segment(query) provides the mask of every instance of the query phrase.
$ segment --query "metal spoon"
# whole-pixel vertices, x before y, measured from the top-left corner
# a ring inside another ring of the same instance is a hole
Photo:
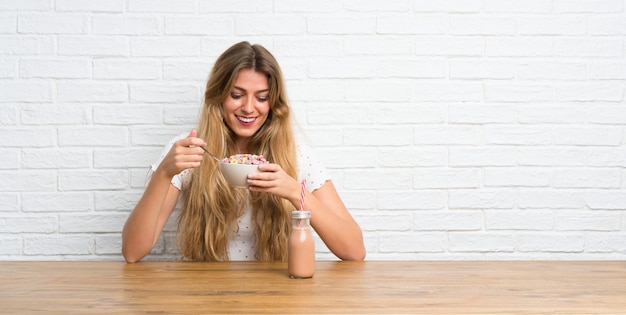
[[[204,146],[200,146],[204,151],[206,153],[214,159],[219,162],[222,161],[218,158],[213,154],[207,150]]]

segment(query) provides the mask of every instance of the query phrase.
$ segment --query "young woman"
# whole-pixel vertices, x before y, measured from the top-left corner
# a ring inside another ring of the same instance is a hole
[[[153,166],[150,180],[142,197],[128,218],[122,233],[122,252],[127,262],[136,262],[145,257],[155,245],[179,198],[184,201],[178,219],[178,244],[184,259],[203,261],[252,260],[286,260],[288,235],[291,227],[290,213],[299,208],[302,178],[307,180],[304,209],[311,211],[311,225],[330,250],[341,260],[362,260],[366,256],[361,229],[349,213],[323,167],[312,155],[307,146],[296,143],[291,124],[291,113],[280,68],[274,57],[262,46],[241,42],[227,49],[216,61],[208,80],[198,128],[172,141],[171,146],[165,150],[161,161]],[[248,175],[249,190],[230,188],[219,171],[217,161],[204,154],[200,146],[204,146],[216,156],[225,157],[239,153],[261,154],[271,163],[258,166],[261,173]]]

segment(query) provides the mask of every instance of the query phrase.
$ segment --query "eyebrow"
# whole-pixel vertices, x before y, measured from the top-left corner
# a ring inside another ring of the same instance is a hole
[[[235,86],[233,88],[244,92],[248,92],[245,89],[237,86]],[[262,93],[269,92],[269,87],[268,89],[260,90],[255,93],[259,94],[257,93]]]

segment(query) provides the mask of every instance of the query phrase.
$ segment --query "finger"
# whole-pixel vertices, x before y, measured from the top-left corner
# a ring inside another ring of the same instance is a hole
[[[190,132],[188,136],[188,138],[193,138],[197,137],[197,131],[194,127]]]

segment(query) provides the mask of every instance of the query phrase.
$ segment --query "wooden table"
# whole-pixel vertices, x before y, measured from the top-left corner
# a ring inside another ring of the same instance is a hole
[[[238,313],[289,313],[294,314],[317,313],[376,313],[444,314],[495,313],[565,313],[626,314],[626,261],[477,261],[467,262],[381,261],[361,262],[318,262],[316,275],[313,279],[297,280],[288,278],[285,263],[234,262],[227,263],[143,262],[132,264],[117,262],[0,262],[0,314],[52,313],[57,314],[126,314],[149,313],[179,314]]]

